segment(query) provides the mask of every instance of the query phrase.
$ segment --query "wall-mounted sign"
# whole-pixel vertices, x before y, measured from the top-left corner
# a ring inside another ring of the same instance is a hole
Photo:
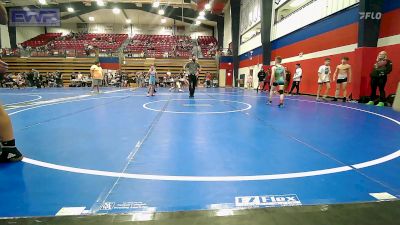
[[[30,9],[29,9],[11,8],[9,15],[9,26],[39,26],[56,27],[60,26],[60,10],[57,8]]]

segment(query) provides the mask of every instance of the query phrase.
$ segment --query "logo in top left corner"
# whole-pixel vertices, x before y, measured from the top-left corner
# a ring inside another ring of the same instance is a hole
[[[9,26],[51,26],[55,27],[56,26],[60,26],[60,9],[56,8],[31,9],[27,8],[22,9],[18,8],[11,8],[9,15]]]

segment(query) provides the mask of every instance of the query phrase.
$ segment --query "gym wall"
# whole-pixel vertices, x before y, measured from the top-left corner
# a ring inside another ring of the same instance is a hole
[[[382,19],[380,37],[378,44],[378,48],[357,48],[358,36],[358,20],[359,18],[358,7],[348,8],[277,39],[272,42],[272,59],[279,55],[284,58],[284,63],[293,74],[296,63],[301,63],[304,73],[301,86],[301,92],[308,94],[316,94],[317,88],[317,71],[319,66],[323,64],[324,58],[328,57],[332,59],[332,70],[339,64],[342,57],[346,56],[350,58],[350,62],[353,66],[353,85],[349,85],[349,93],[353,93],[353,99],[370,94],[369,81],[369,75],[378,52],[383,50],[387,51],[394,64],[394,70],[390,75],[386,89],[388,94],[394,93],[400,80],[400,1],[394,1],[386,0]],[[241,54],[240,59],[240,69],[239,73],[248,75],[248,71],[260,63],[262,58],[261,46],[250,51]],[[334,95],[334,84],[329,95]],[[363,58],[362,62],[358,59]]]

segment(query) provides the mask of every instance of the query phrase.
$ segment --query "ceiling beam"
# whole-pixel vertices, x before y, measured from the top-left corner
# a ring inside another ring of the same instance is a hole
[[[80,15],[76,17],[79,19],[82,23],[85,23],[85,21]]]
[[[124,9],[121,9],[122,12],[125,18],[125,19],[129,19],[128,15],[127,14]]]

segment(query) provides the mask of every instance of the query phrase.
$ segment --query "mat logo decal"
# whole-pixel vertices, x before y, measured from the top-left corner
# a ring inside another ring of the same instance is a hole
[[[100,210],[112,210],[114,207],[115,203],[113,202],[105,202],[101,205]]]
[[[290,206],[295,206],[302,205],[301,201],[300,200],[297,195],[293,194],[288,194],[290,195],[276,195],[254,196],[248,196],[236,197],[235,200],[235,206],[238,207],[250,207],[261,206],[269,207]]]
[[[105,202],[101,205],[100,210],[118,210],[137,209],[141,209],[148,208],[147,204],[142,202],[123,202],[119,203],[113,202]]]

